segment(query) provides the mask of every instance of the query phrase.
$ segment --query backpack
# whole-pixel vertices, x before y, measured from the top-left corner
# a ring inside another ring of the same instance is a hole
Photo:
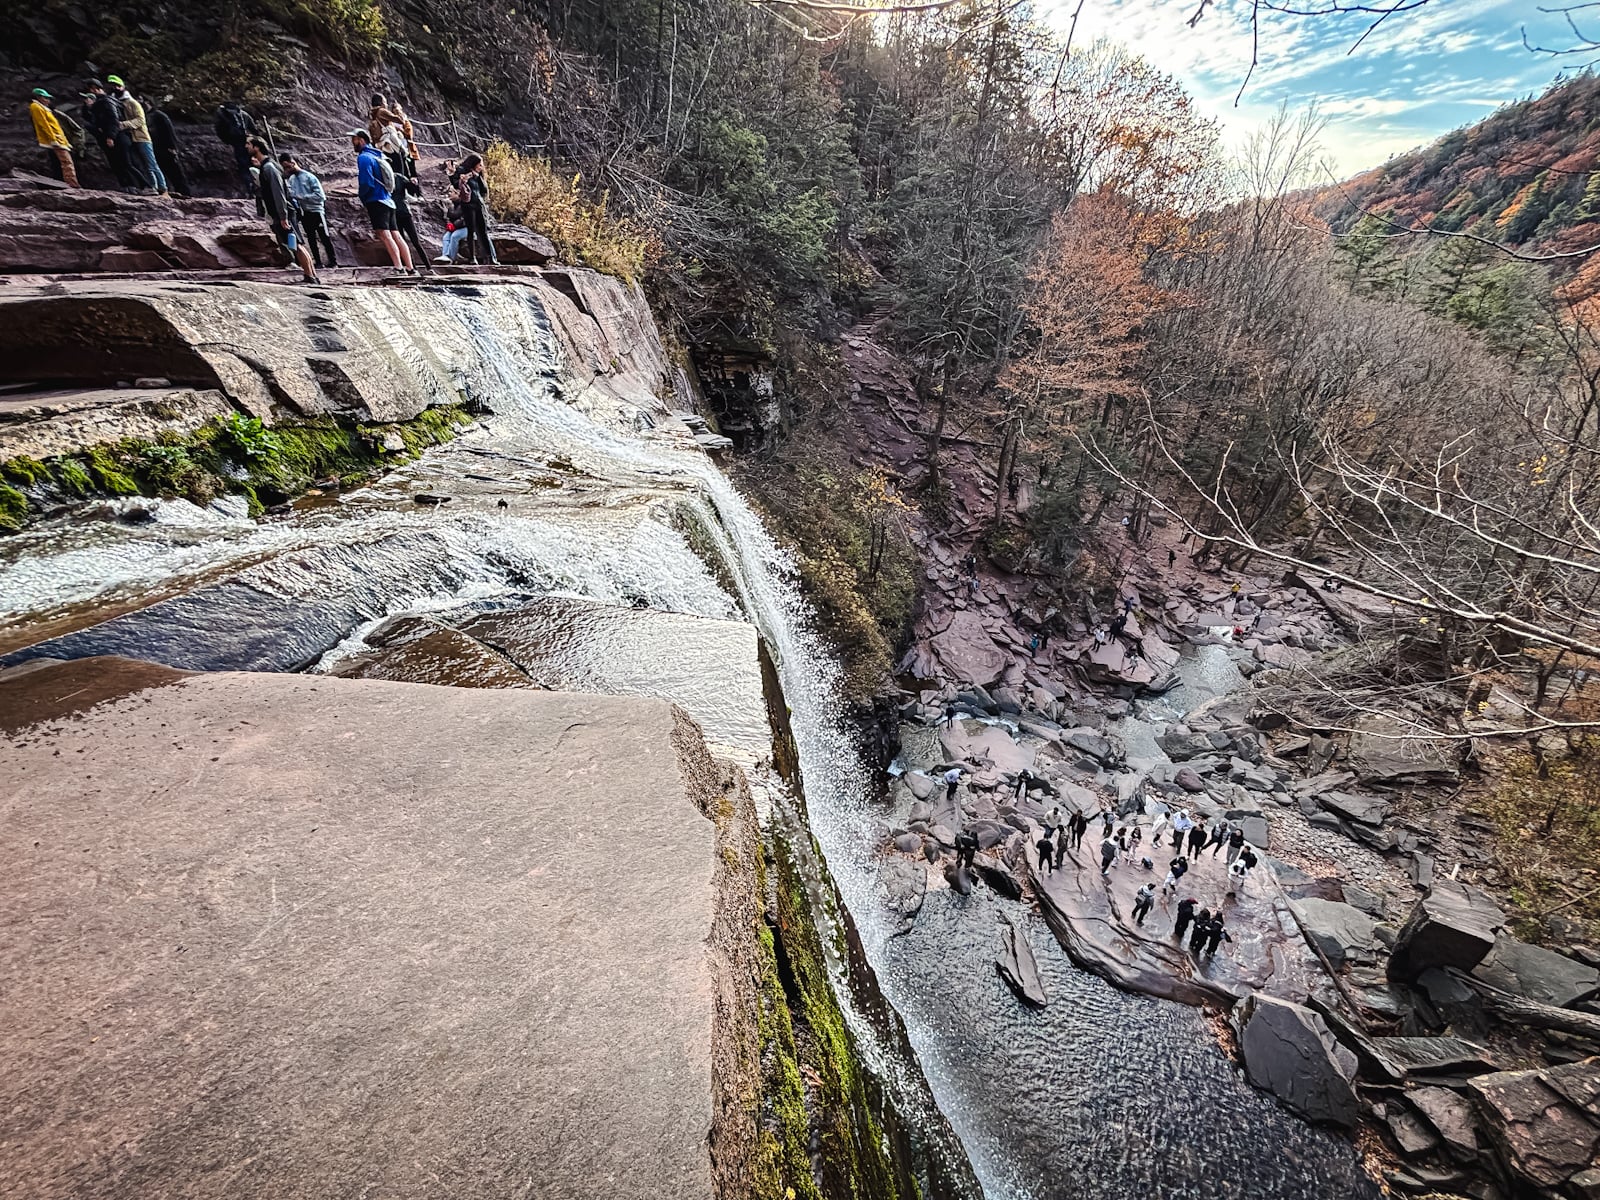
[[[235,106],[223,105],[218,108],[214,126],[215,133],[223,143],[231,145],[244,140],[247,134],[245,122],[242,112]]]
[[[386,192],[393,196],[396,184],[395,174],[392,166],[382,153],[377,155],[379,180]]]

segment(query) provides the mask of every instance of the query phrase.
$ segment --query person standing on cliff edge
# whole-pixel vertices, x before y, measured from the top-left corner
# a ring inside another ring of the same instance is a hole
[[[53,101],[49,92],[42,88],[33,88],[30,111],[37,143],[45,153],[47,174],[73,188],[79,187],[70,143],[53,109]]]
[[[374,234],[383,245],[396,271],[405,276],[415,275],[409,248],[399,236],[394,200],[390,191],[396,180],[387,161],[369,141],[367,130],[351,130],[349,135],[357,155],[358,187],[360,200],[367,212]]]
[[[297,219],[297,212],[287,192],[281,170],[270,154],[266,145],[261,139],[252,137],[246,142],[253,162],[260,174],[260,198],[267,211],[267,215],[275,238],[301,268],[305,283],[318,283]]]

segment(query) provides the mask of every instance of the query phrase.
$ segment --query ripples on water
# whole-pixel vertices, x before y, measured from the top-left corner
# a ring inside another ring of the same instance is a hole
[[[931,891],[913,932],[884,946],[879,974],[885,992],[911,1026],[923,1068],[972,1157],[990,1200],[1121,1200],[1126,1197],[1196,1200],[1270,1200],[1375,1199],[1380,1193],[1362,1171],[1349,1141],[1305,1125],[1239,1077],[1196,1009],[1121,992],[1075,967],[1033,911],[980,890],[964,898],[947,890]],[[1052,1001],[1045,1010],[1029,1010],[1017,1001],[993,968],[1002,909],[1026,930]]]

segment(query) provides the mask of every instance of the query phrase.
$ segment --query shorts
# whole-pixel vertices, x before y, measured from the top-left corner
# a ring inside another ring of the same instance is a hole
[[[272,221],[271,228],[275,238],[280,246],[289,249],[288,240],[291,235],[296,239],[297,246],[304,242],[303,234],[297,219],[291,219],[287,230],[278,222]]]
[[[374,232],[391,231],[397,231],[396,213],[393,206],[374,201],[364,203],[372,228]]]

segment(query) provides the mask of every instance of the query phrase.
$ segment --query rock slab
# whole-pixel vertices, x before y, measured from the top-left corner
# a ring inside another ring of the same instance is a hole
[[[1418,902],[1399,933],[1388,964],[1390,977],[1410,981],[1429,969],[1451,967],[1470,972],[1490,953],[1506,920],[1504,913],[1487,894],[1470,886],[1442,879]]]
[[[1272,1092],[1291,1109],[1311,1121],[1353,1128],[1360,1118],[1360,1108],[1353,1085],[1357,1069],[1356,1057],[1336,1041],[1323,1019],[1308,1007],[1262,994],[1248,998],[1241,1007],[1239,1042],[1249,1080],[1256,1086]]]

